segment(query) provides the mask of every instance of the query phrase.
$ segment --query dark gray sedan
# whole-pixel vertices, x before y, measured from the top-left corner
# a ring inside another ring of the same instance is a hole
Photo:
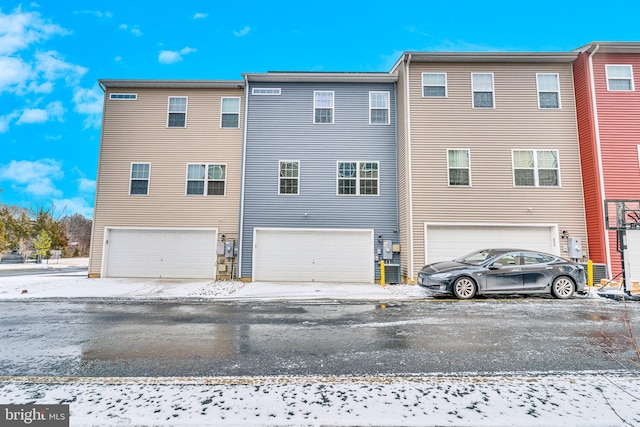
[[[515,249],[484,249],[451,261],[438,262],[424,266],[418,274],[418,284],[432,292],[451,294],[460,299],[472,299],[475,295],[490,294],[521,294],[550,293],[557,298],[564,299],[570,298],[574,293],[585,293],[587,280],[584,266],[554,255],[534,251]]]

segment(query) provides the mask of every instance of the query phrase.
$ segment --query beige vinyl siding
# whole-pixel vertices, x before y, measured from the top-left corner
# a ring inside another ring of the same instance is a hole
[[[413,226],[415,274],[425,261],[424,222],[448,223],[537,224],[558,224],[559,230],[567,230],[571,236],[583,238],[583,247],[587,248],[579,153],[571,63],[422,63],[412,62],[410,71],[412,180],[413,196]],[[561,188],[530,188],[513,186],[512,149],[559,150]],[[449,187],[447,179],[447,149],[470,149],[472,187]],[[471,73],[494,73],[495,109],[472,109]],[[559,73],[561,109],[538,109],[536,73]],[[421,72],[447,72],[447,98],[422,98]],[[561,255],[565,255],[566,240],[560,242]]]
[[[108,88],[106,92],[100,153],[89,273],[92,277],[100,275],[105,227],[166,227],[217,228],[219,237],[224,234],[227,239],[237,239],[240,191],[242,129],[221,129],[220,124],[221,97],[240,97],[243,104],[243,89],[195,89],[135,88],[127,87],[126,89]],[[188,163],[226,163],[226,196],[186,196],[186,172]],[[187,128],[167,128],[167,109],[169,96],[188,96]],[[129,195],[131,163],[151,163],[149,195]],[[110,92],[119,93],[137,93],[137,101],[109,100]],[[240,107],[240,123],[244,123]]]

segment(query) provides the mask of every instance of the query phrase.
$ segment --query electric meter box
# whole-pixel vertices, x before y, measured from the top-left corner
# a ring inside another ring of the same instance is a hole
[[[225,243],[225,252],[224,254],[226,258],[233,258],[234,256],[234,240],[230,240],[226,242]]]
[[[569,257],[573,259],[579,259],[583,258],[582,243],[581,238],[569,238]]]
[[[385,240],[383,241],[382,254],[382,259],[387,260],[389,260],[393,259],[392,241],[390,240]]]

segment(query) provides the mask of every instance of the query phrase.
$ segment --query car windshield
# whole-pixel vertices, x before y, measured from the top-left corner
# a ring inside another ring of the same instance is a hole
[[[460,263],[472,265],[480,265],[489,259],[500,253],[500,252],[493,250],[480,250],[482,251],[477,251],[456,259],[454,260]]]

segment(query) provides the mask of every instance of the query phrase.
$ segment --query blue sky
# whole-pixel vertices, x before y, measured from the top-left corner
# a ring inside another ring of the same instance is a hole
[[[103,93],[98,86],[97,79],[241,79],[242,72],[292,71],[389,71],[403,51],[569,51],[593,41],[640,41],[640,3],[636,0],[611,4],[593,1],[569,2],[552,1],[522,2],[487,1],[441,1],[369,2],[325,0],[321,2],[287,1],[234,2],[183,0],[175,3],[143,0],[114,1],[66,0],[23,2],[0,0],[0,190],[0,202],[32,208],[53,208],[56,215],[79,213],[92,218],[98,157]]]

